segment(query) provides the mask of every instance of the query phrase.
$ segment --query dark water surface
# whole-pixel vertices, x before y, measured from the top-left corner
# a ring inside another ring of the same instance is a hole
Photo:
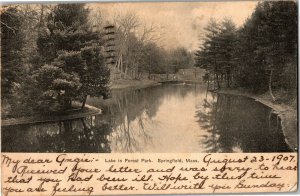
[[[91,116],[80,119],[43,124],[2,127],[2,152],[113,152],[149,152],[172,153],[180,152],[184,153],[193,152],[289,152],[290,150],[285,142],[281,127],[280,118],[269,108],[249,98],[237,96],[206,93],[206,86],[193,84],[164,84],[164,85],[138,90],[131,90],[115,91],[112,98],[104,101],[99,98],[89,98],[88,104],[102,108],[104,115]]]

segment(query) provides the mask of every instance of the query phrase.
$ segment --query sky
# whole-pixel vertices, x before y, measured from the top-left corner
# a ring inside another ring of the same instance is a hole
[[[233,1],[231,2],[155,2],[133,3],[103,3],[91,4],[90,6],[96,10],[98,9],[105,10],[106,13],[118,13],[135,12],[142,22],[149,25],[152,23],[159,27],[162,35],[162,45],[168,49],[179,47],[185,47],[189,50],[192,51],[198,48],[200,43],[199,39],[204,36],[204,28],[211,17],[212,17],[220,21],[225,18],[230,18],[238,27],[244,24],[245,20],[252,14],[258,2],[256,1]]]

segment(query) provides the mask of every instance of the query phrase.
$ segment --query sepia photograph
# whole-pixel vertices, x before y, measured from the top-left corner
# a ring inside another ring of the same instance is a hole
[[[296,1],[211,1],[207,2],[120,2],[48,4],[7,4],[1,6],[1,146],[2,153],[280,153],[298,151],[298,118],[297,114],[298,98],[298,6]]]
[[[1,178],[0,191],[3,196],[126,195],[139,194],[202,194],[289,193],[298,191],[298,1],[259,1],[247,1],[137,2],[59,2],[11,3],[1,4]]]

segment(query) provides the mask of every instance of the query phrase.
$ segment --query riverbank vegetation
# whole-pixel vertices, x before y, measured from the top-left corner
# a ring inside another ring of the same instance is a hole
[[[1,62],[2,66],[1,77],[1,90],[2,118],[12,118],[34,115],[38,113],[47,114],[45,113],[61,112],[72,109],[80,102],[84,108],[87,97],[92,96],[106,98],[110,97],[110,90],[112,85],[132,80],[148,82],[151,74],[176,73],[180,68],[192,67],[194,63],[192,53],[185,48],[181,47],[167,50],[160,44],[161,39],[158,27],[154,24],[148,26],[143,23],[135,13],[131,12],[120,14],[105,13],[99,10],[84,4],[68,4],[48,5],[42,4],[40,5],[13,5],[3,6],[1,14]],[[112,64],[122,55],[122,69],[116,70],[115,66],[108,63],[107,47],[108,43],[105,28],[109,23],[114,27],[113,46],[114,55],[112,59]],[[114,77],[118,72],[122,73],[120,78]]]
[[[93,31],[88,21],[89,10],[82,5],[78,4],[66,4],[53,7],[44,18],[46,8],[42,6],[38,13],[40,17],[31,18],[27,11],[34,17],[34,9],[24,10],[17,7],[9,7],[1,14],[2,24],[3,42],[2,47],[2,65],[3,69],[2,74],[2,101],[7,101],[9,106],[11,107],[10,114],[14,116],[31,114],[37,112],[46,112],[61,111],[71,109],[73,101],[81,101],[83,108],[87,97],[87,95],[108,97],[109,91],[108,87],[109,77],[109,70],[104,61],[104,56],[101,52],[101,47],[103,42],[98,31]],[[29,27],[24,26],[27,20],[32,21],[38,20],[33,26]],[[34,36],[29,38],[32,29]],[[10,59],[16,57],[17,62]],[[16,52],[15,46],[19,48]],[[31,51],[30,55],[25,53]],[[37,27],[37,32],[33,30]]]
[[[228,17],[221,21],[211,19],[205,29],[206,33],[199,48],[194,55],[190,50],[179,45],[173,48],[166,49],[163,44],[164,40],[163,30],[160,24],[146,23],[134,11],[126,11],[119,13],[83,4],[33,5],[13,5],[3,6],[1,14],[1,39],[2,43],[1,52],[1,87],[2,117],[6,118],[32,115],[38,113],[48,113],[73,109],[76,101],[84,108],[87,97],[91,96],[109,98],[111,89],[152,84],[153,76],[168,78],[176,78],[176,74],[182,69],[197,67],[204,68],[208,73],[204,78],[214,90],[223,87],[232,87],[262,94],[267,92],[273,101],[296,102],[297,86],[297,3],[291,1],[273,2],[260,2],[253,13],[242,27],[237,27]],[[114,30],[108,33],[105,29],[108,25]],[[182,75],[189,76],[186,71],[182,71]]]
[[[257,93],[262,94],[268,92],[273,101],[297,102],[297,47],[298,41],[297,37],[298,33],[297,12],[297,6],[295,1],[267,1],[258,3],[256,8],[252,15],[248,18],[243,26],[238,29],[230,19],[225,19],[221,22],[211,19],[206,28],[206,36],[198,50],[195,54],[196,58],[196,66],[206,69],[207,73],[205,79],[213,85],[213,91],[222,87],[230,87],[246,89],[253,93]]]

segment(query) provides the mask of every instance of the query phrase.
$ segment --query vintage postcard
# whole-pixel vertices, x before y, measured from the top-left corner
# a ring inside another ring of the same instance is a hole
[[[201,1],[195,2],[116,2],[48,4],[6,4],[1,7],[1,195],[33,196],[163,194],[173,194],[285,192],[298,191],[298,118],[297,114],[298,96],[298,7],[295,1]]]

